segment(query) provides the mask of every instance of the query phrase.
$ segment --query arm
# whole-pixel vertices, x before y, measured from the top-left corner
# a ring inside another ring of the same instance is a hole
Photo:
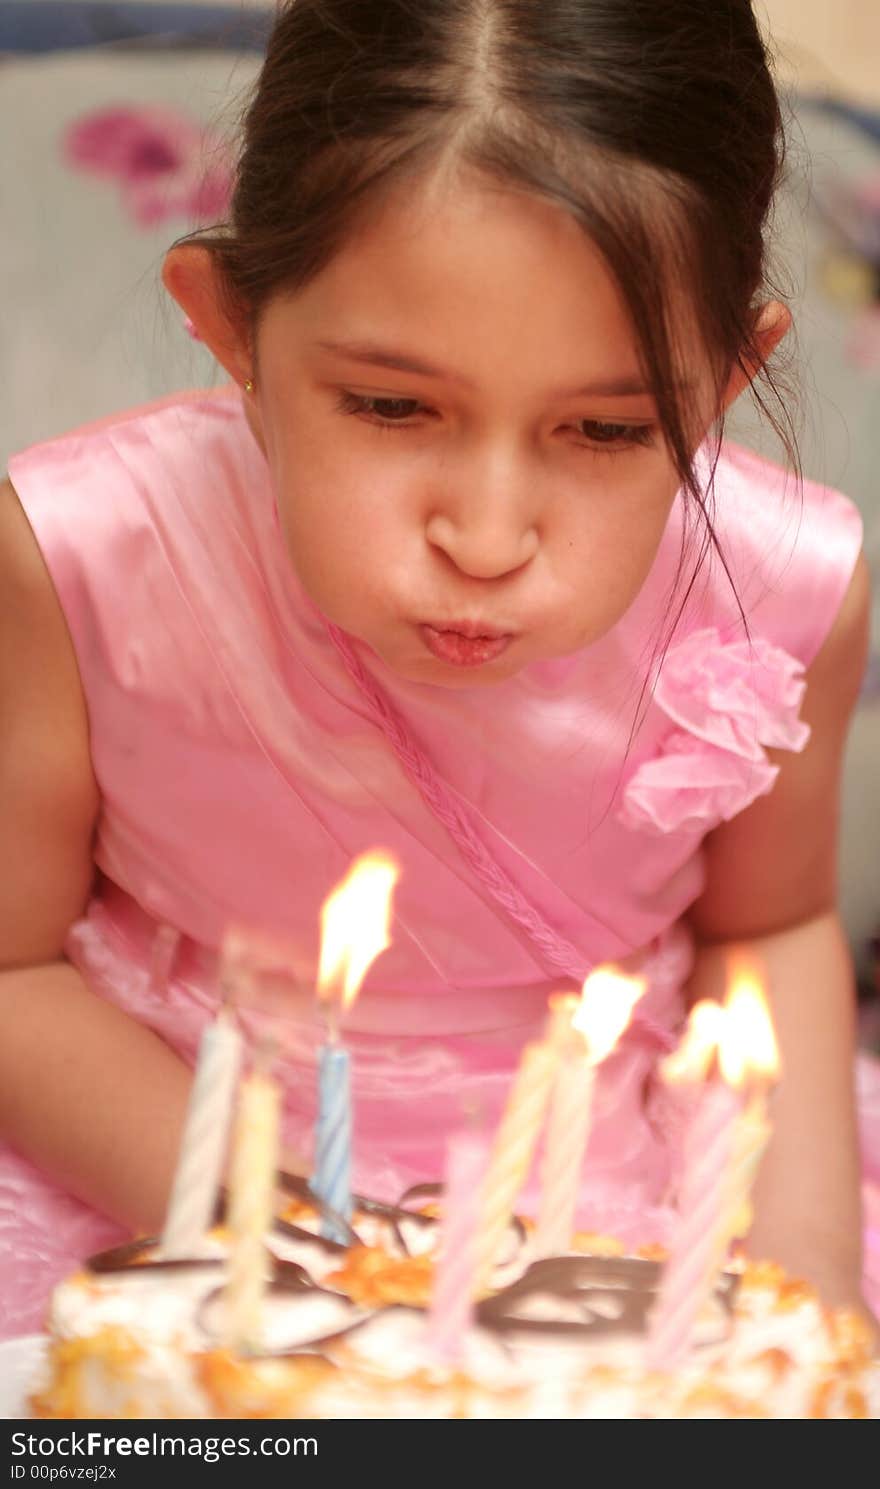
[[[773,1133],[754,1191],[755,1221],[747,1244],[751,1254],[771,1257],[815,1284],[829,1304],[858,1303],[860,1292],[860,1227],[859,1166],[854,1097],[854,981],[850,959],[835,907],[839,787],[847,729],[865,665],[869,598],[866,566],[860,561],[834,626],[810,671],[803,715],[813,732],[802,754],[774,756],[781,769],[773,792],[711,835],[707,843],[707,883],[690,916],[699,943],[691,992],[694,998],[722,995],[725,959],[734,943],[763,963],[781,1053],[782,1075],[772,1106]]]
[[[161,1227],[171,1183],[190,1081],[189,1069],[155,1034],[91,992],[75,968],[59,960],[42,966],[0,973],[0,1014],[5,1030],[0,1056],[0,1136],[75,1195],[137,1230],[152,1232]]]
[[[190,1080],[187,1066],[154,1034],[93,994],[63,956],[64,935],[89,898],[93,872],[91,845],[99,798],[90,763],[87,719],[73,649],[58,602],[34,538],[10,484],[0,485],[0,1030],[0,1136],[81,1197],[134,1226],[152,1228],[162,1219]]]

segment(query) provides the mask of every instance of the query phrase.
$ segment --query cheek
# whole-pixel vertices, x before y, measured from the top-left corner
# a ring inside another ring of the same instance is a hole
[[[679,482],[665,461],[644,462],[643,469],[628,479],[600,484],[583,493],[582,500],[572,508],[571,524],[562,538],[566,587],[592,636],[610,628],[634,600],[651,568],[661,541]]]
[[[310,450],[307,443],[279,458],[273,470],[281,524],[291,565],[312,600],[339,623],[359,630],[364,616],[379,604],[388,586],[389,575],[411,567],[411,537],[406,524],[406,493],[398,492],[387,478],[382,480],[340,452],[321,446]]]
[[[282,528],[291,562],[307,588],[323,590],[341,589],[350,584],[357,573],[359,557],[361,571],[364,567],[365,545],[362,524],[357,513],[337,488],[331,498],[323,498],[321,486],[308,483],[300,471],[296,480],[279,484],[279,508]]]

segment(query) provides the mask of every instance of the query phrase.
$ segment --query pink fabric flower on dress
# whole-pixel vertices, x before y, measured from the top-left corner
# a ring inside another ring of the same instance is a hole
[[[625,789],[620,818],[629,827],[663,833],[679,830],[704,831],[718,822],[729,819],[772,788],[779,771],[766,757],[765,747],[801,751],[809,736],[809,728],[797,716],[805,691],[802,664],[787,653],[762,639],[724,643],[716,629],[707,629],[694,633],[665,656],[654,697],[658,706],[678,727],[665,738],[657,756],[638,767]]]
[[[86,115],[68,128],[64,141],[65,158],[75,168],[118,180],[125,208],[140,226],[146,228],[180,215],[196,223],[214,222],[225,216],[229,204],[232,176],[227,152],[223,142],[181,113],[162,107],[114,107]]]

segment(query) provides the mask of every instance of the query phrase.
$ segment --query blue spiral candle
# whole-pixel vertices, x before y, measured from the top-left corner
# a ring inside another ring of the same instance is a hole
[[[349,1051],[338,1042],[332,1041],[322,1045],[319,1052],[318,1083],[318,1116],[316,1134],[315,1172],[312,1186],[319,1198],[347,1221],[351,1219],[351,1148],[352,1128]],[[320,1232],[325,1238],[344,1243],[347,1238],[337,1225],[324,1218]]]
[[[399,871],[393,859],[381,849],[361,854],[322,905],[320,953],[317,982],[318,997],[324,1005],[328,1036],[318,1053],[318,1111],[315,1138],[315,1171],[311,1184],[317,1196],[341,1218],[339,1224],[322,1217],[322,1236],[344,1244],[349,1238],[342,1230],[341,1221],[349,1222],[352,1211],[351,1186],[352,1122],[350,1083],[350,1054],[338,1038],[339,1021],[352,1004],[373,961],[390,943],[389,931],[391,896]]]

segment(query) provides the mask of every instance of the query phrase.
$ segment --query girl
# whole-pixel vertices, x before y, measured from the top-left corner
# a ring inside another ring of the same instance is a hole
[[[655,1067],[681,1026],[686,999],[720,993],[730,945],[745,946],[766,968],[784,1064],[750,1243],[846,1304],[862,1298],[851,969],[835,908],[835,833],[842,748],[864,661],[867,601],[858,516],[846,500],[720,442],[725,412],[749,384],[783,436],[788,426],[770,364],[790,314],[766,289],[764,229],[780,164],[780,114],[749,0],[667,0],[299,0],[281,10],[247,121],[230,225],[169,252],[164,283],[232,381],[218,393],[181,395],[28,451],[13,461],[2,511],[2,1072],[3,1303],[7,1333],[35,1327],[47,1290],[86,1250],[162,1220],[198,1036],[215,1005],[215,953],[230,920],[285,935],[312,982],[320,902],[360,850],[383,843],[401,860],[393,947],[376,965],[347,1024],[356,1069],[357,1187],[381,1196],[440,1173],[444,1140],[467,1098],[495,1120],[524,1040],[543,1023],[548,993],[610,958],[641,967],[650,987],[618,1052],[603,1067],[580,1209],[580,1224],[626,1237],[664,1239],[679,1134]],[[288,1013],[286,1140],[305,1146],[312,1121],[316,1028],[307,996]]]

